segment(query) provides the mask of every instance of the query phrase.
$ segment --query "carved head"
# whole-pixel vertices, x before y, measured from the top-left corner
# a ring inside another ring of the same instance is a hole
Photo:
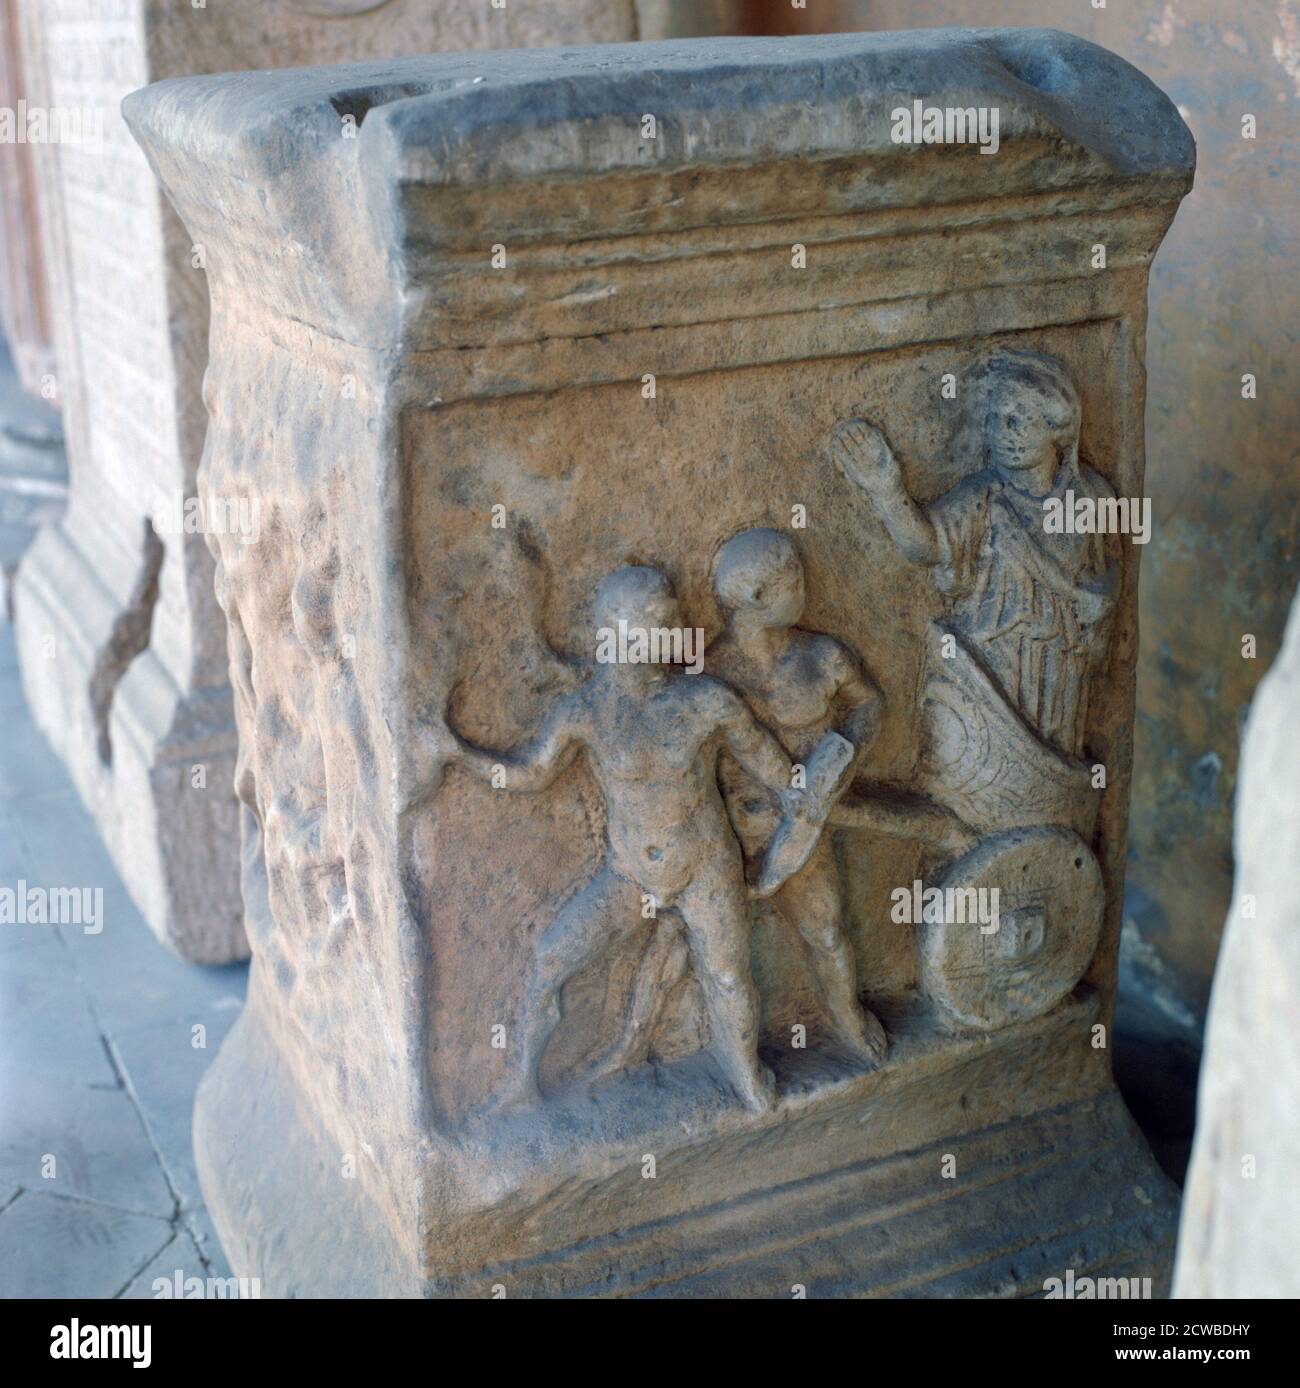
[[[1055,357],[1036,352],[1010,351],[997,353],[985,363],[979,374],[980,397],[977,408],[982,410],[984,440],[990,464],[1002,471],[1016,473],[1077,456],[1081,415],[1080,399],[1066,367]]]
[[[628,627],[659,628],[681,626],[679,606],[670,581],[660,570],[647,566],[626,566],[607,575],[598,586],[593,603],[593,615],[597,628],[617,629],[618,621],[623,620]]]
[[[761,527],[743,532],[727,542],[719,552],[714,569],[715,593],[725,613],[755,622],[764,627],[790,627],[798,621],[804,609],[805,587],[803,566],[792,540],[781,532]]]

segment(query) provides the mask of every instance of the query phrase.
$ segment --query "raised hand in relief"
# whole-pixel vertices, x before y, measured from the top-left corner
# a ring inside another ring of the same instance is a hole
[[[1109,483],[1080,456],[1082,402],[1068,368],[1056,358],[1042,352],[999,350],[977,365],[964,392],[978,456],[962,460],[971,470],[944,494],[922,507],[905,490],[897,461],[879,430],[862,420],[849,420],[835,427],[830,451],[844,474],[867,494],[899,551],[912,562],[928,567],[947,602],[947,622],[998,684],[1002,697],[1040,738],[1067,757],[1082,757],[1091,682],[1105,664],[1119,581],[1118,560],[1105,533],[1050,533],[1045,523],[1046,503],[1071,504],[1083,497],[1097,505],[1115,501]]]
[[[853,418],[837,425],[832,436],[831,450],[834,460],[849,479],[872,495],[890,493],[902,487],[901,469],[881,429],[868,421]]]

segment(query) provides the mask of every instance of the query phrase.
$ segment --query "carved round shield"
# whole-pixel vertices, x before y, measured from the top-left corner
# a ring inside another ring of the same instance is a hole
[[[1096,857],[1076,833],[1059,827],[1013,830],[983,838],[974,849],[950,865],[937,881],[925,885],[918,939],[921,987],[953,1020],[972,1027],[992,1031],[1045,1013],[1078,983],[1091,960],[1099,939],[1106,895]]]

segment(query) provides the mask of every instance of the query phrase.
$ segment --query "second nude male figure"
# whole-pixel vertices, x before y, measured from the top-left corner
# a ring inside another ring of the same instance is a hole
[[[860,751],[874,734],[881,696],[849,648],[830,636],[797,628],[805,603],[804,571],[791,538],[772,529],[753,529],[736,536],[721,548],[715,564],[715,593],[728,622],[725,632],[706,652],[706,668],[740,693],[763,725],[775,734],[791,761],[805,765],[827,732],[836,731]],[[823,833],[807,861],[772,897],[773,906],[805,942],[815,986],[841,1045],[873,1064],[883,1059],[888,1044],[881,1022],[858,1002],[855,960],[843,924],[840,880],[832,846]],[[722,782],[728,813],[748,855],[755,860],[775,829],[769,802],[746,769],[723,754]]]

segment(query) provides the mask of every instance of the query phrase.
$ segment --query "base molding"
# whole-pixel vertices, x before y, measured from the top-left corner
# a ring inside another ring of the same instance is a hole
[[[1050,1278],[1149,1277],[1154,1297],[1167,1294],[1178,1207],[1177,1191],[1158,1168],[1109,1077],[1085,1095],[919,1142],[894,1123],[896,1112],[923,1105],[950,1123],[953,1110],[933,1101],[945,1073],[905,1050],[891,1084],[888,1069],[828,1092],[822,1115],[834,1128],[816,1148],[828,1167],[807,1175],[814,1109],[805,1098],[777,1106],[762,1133],[687,1143],[664,1156],[656,1182],[685,1182],[686,1207],[664,1216],[654,1195],[602,1190],[609,1173],[557,1174],[551,1192],[527,1182],[503,1197],[501,1209],[428,1224],[423,1267],[414,1228],[400,1241],[359,1179],[342,1179],[340,1145],[322,1131],[253,1004],[233,1030],[200,1088],[195,1111],[195,1149],[206,1202],[236,1275],[260,1278],[263,1296],[444,1297],[506,1297],[1028,1297],[1044,1295]],[[958,1056],[945,1078],[963,1103],[982,1075],[992,1081],[1018,1043],[1009,1037]],[[1054,1048],[1077,1046],[1091,1010],[1072,1002],[1052,1028],[1022,1040],[1021,1049],[1039,1050],[1050,1074]],[[572,1199],[575,1186],[617,1224],[602,1234],[570,1244],[561,1230],[578,1226],[549,1208]],[[771,1180],[773,1145],[791,1143],[789,1180]],[[535,1246],[517,1236],[509,1253],[487,1229],[529,1226]],[[623,1165],[631,1168],[654,1143],[633,1139]],[[709,1199],[725,1159],[727,1195]],[[748,1166],[762,1185],[735,1195]],[[860,1159],[843,1160],[857,1134]],[[903,1139],[898,1151],[886,1151],[894,1131]],[[470,1270],[466,1247],[482,1254]]]

